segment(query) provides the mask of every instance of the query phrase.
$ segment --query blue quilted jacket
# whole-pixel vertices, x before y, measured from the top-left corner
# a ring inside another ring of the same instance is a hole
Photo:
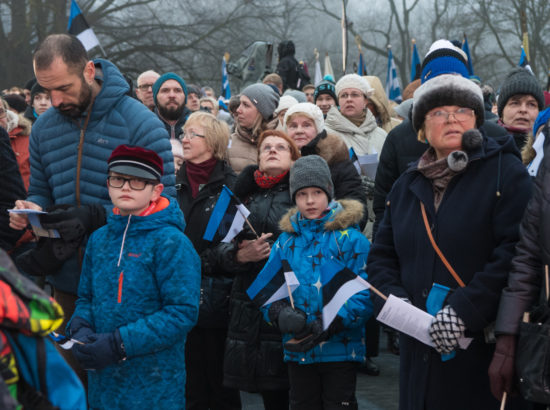
[[[291,209],[281,220],[280,224],[283,231],[274,246],[280,248],[280,257],[288,261],[300,284],[293,293],[295,307],[305,312],[310,322],[321,316],[323,304],[320,281],[320,266],[326,261],[335,258],[348,268],[363,278],[368,278],[365,272],[366,260],[370,247],[370,243],[357,228],[363,214],[363,205],[355,200],[339,200],[331,203],[329,212],[319,220],[302,219],[296,208]],[[364,323],[372,313],[372,305],[368,289],[351,296],[338,312],[346,329],[334,335],[327,341],[304,353],[296,353],[285,350],[285,360],[306,364],[322,362],[351,361],[362,362],[365,356]],[[283,343],[293,338],[294,334],[284,334]],[[264,309],[264,317],[269,321],[269,306]]]
[[[185,384],[186,380],[184,351],[187,334],[195,324],[198,317],[200,282],[200,260],[188,238],[183,233],[185,225],[183,215],[174,199],[167,208],[147,216],[123,216],[110,214],[107,225],[93,233],[87,246],[78,293],[79,297],[73,317],[81,317],[91,323],[97,333],[112,332],[119,329],[127,354],[127,360],[100,370],[88,373],[89,404],[93,408],[126,409],[185,409]]]
[[[168,135],[159,118],[138,101],[126,95],[129,89],[128,84],[116,66],[106,60],[99,59],[94,61],[96,65],[96,78],[102,79],[102,87],[94,102],[92,112],[84,139],[81,163],[80,184],[80,196],[81,204],[101,203],[110,209],[111,205],[106,184],[107,172],[107,160],[114,148],[121,144],[139,145],[156,151],[164,161],[164,176],[162,180],[167,195],[175,197],[175,179],[172,153]],[[54,108],[40,116],[33,126],[29,143],[31,174],[28,200],[33,202],[45,209],[54,204],[76,204],[76,186],[78,150],[81,129],[86,116],[74,121],[61,114]],[[67,260],[59,273],[48,278],[56,289],[75,294],[77,290],[80,267],[76,257]]]

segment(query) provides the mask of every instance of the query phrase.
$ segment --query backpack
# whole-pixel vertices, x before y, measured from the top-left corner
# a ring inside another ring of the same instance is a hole
[[[86,410],[86,394],[82,384],[74,372],[49,340],[43,337],[27,336],[21,333],[12,331],[4,331],[16,359],[16,363],[19,375],[18,388],[18,401],[24,409],[43,410],[61,410],[65,409],[76,410]]]

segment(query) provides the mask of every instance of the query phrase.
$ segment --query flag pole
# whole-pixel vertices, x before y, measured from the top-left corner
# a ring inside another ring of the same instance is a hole
[[[370,289],[373,291],[380,297],[384,300],[387,300],[387,296],[384,295],[384,294],[374,287],[375,286],[370,285]]]
[[[507,396],[507,392],[505,391],[503,394],[501,402],[500,410],[504,410],[506,405]]]
[[[289,282],[285,280],[285,281],[287,288],[289,296],[289,298],[292,309],[295,309],[294,301],[293,299],[292,292],[288,283]]]

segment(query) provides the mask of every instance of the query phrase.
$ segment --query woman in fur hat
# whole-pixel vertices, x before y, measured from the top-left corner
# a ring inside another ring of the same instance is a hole
[[[420,141],[428,143],[428,149],[396,182],[387,198],[386,209],[368,258],[367,271],[371,284],[387,295],[392,294],[435,316],[428,332],[432,347],[404,334],[400,340],[400,410],[465,409],[499,409],[499,402],[492,396],[489,385],[488,369],[495,346],[486,342],[484,330],[495,320],[501,291],[505,286],[515,245],[519,238],[518,225],[531,192],[531,181],[522,163],[512,138],[497,140],[486,138],[478,129],[485,117],[481,89],[472,82],[458,75],[442,74],[425,82],[415,91],[412,122]],[[431,297],[437,292],[434,283],[450,289],[440,303],[433,302]],[[374,298],[376,311],[384,305],[381,298]],[[471,339],[470,344],[458,345],[466,337]],[[442,262],[444,256],[455,274]],[[436,246],[441,250],[442,258],[435,250]]]

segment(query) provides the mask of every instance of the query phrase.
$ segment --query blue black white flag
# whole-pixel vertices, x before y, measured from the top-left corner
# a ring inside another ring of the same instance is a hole
[[[259,307],[272,303],[285,298],[289,297],[289,290],[291,294],[300,284],[294,272],[286,259],[281,259],[280,254],[277,247],[273,247],[272,251],[274,254],[269,260],[248,289],[247,293],[251,300]]]
[[[250,213],[248,209],[238,200],[229,188],[224,185],[208,222],[203,238],[205,240],[219,242],[230,242],[238,233],[242,231],[246,219]]]
[[[350,147],[349,150],[350,159],[357,171],[360,176],[361,174],[361,167],[359,161],[359,159],[353,147]]]
[[[414,82],[413,81],[420,78],[421,72],[421,64],[416,44],[414,42],[413,47],[411,61],[411,69],[410,82]]]
[[[68,33],[73,35],[77,37],[83,45],[87,51],[88,51],[97,46],[101,46],[93,30],[89,25],[85,19],[78,5],[75,0],[72,0],[71,5],[70,14],[68,24]]]
[[[369,74],[367,74],[367,69],[366,65],[364,61],[363,53],[361,51],[359,54],[359,62],[357,72],[357,74],[361,76],[365,76]]]
[[[467,57],[467,66],[469,75],[472,76],[474,75],[474,72],[472,60],[471,56],[468,42],[466,34],[464,34],[464,38],[462,46],[462,50],[463,50]]]
[[[396,68],[392,52],[390,47],[388,50],[388,60],[387,71],[386,84],[385,91],[389,100],[399,103],[402,101],[402,97],[400,89],[399,80],[397,74]]]
[[[518,65],[526,69],[532,74],[534,75],[534,74],[530,66],[530,64],[527,55],[526,55],[524,47],[522,45],[520,60]]]
[[[226,57],[225,55],[222,59],[222,84],[220,97],[228,101],[231,97],[231,93],[228,74],[227,69],[227,64]]]
[[[50,338],[64,350],[68,350],[72,348],[74,344],[83,344],[83,343],[79,341],[74,339],[68,338],[66,336],[59,334],[55,332],[51,332],[49,335]]]
[[[351,270],[335,260],[336,259],[330,259],[321,264],[321,277],[323,308],[322,314],[324,331],[328,328],[338,313],[341,307],[355,294],[370,288],[370,284]]]

